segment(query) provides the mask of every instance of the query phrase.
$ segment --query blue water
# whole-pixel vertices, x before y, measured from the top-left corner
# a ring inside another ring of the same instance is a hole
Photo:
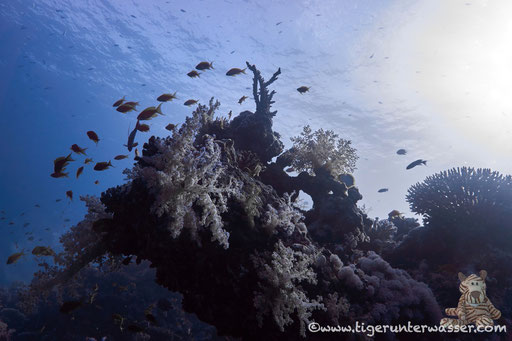
[[[409,212],[404,197],[409,186],[440,170],[463,164],[466,160],[446,155],[435,139],[427,140],[421,134],[435,134],[437,127],[420,124],[409,108],[382,109],[387,103],[385,94],[368,102],[367,88],[376,82],[369,68],[367,84],[352,73],[375,64],[390,62],[386,55],[375,53],[369,39],[384,32],[392,32],[402,23],[387,16],[390,9],[409,11],[416,1],[273,1],[95,1],[5,0],[0,2],[0,110],[2,122],[0,138],[0,210],[4,210],[5,220],[0,221],[0,260],[22,249],[29,252],[36,244],[57,247],[59,236],[82,218],[85,211],[79,195],[99,195],[103,190],[124,182],[123,169],[131,167],[133,151],[128,159],[113,162],[115,168],[100,172],[92,171],[94,163],[87,165],[79,180],[75,178],[76,169],[83,164],[84,157],[73,154],[75,161],[68,166],[69,178],[51,179],[54,158],[68,154],[73,143],[87,149],[87,154],[95,162],[113,160],[114,156],[128,153],[123,145],[135,123],[136,113],[120,114],[111,105],[122,96],[141,103],[139,109],[155,104],[159,94],[177,91],[178,99],[162,106],[165,116],[150,121],[150,133],[138,133],[136,140],[140,145],[152,135],[165,136],[167,123],[180,123],[193,109],[182,105],[187,98],[206,103],[212,95],[222,103],[220,115],[255,109],[251,98],[240,105],[236,102],[243,95],[250,96],[251,76],[226,77],[224,72],[233,67],[245,68],[245,61],[255,64],[267,78],[281,66],[282,74],[274,85],[277,92],[275,130],[281,133],[286,146],[291,146],[289,137],[298,135],[305,124],[335,130],[341,137],[352,140],[360,158],[356,174],[356,184],[365,198],[363,202],[373,216],[385,217],[392,209]],[[0,284],[29,279],[36,266],[30,255],[13,266],[0,265]],[[199,61],[213,61],[214,67],[193,80],[186,75]],[[437,163],[405,173],[405,165],[417,158],[436,158]],[[394,153],[399,147],[412,150],[406,162]],[[100,141],[97,146],[85,135],[89,129],[99,134]],[[310,93],[301,96],[295,89],[302,85],[312,86]],[[487,160],[479,160],[470,166],[488,166]],[[67,190],[74,191],[73,201],[64,198]],[[34,232],[35,241],[28,241],[25,232]],[[381,194],[376,190],[390,187],[389,193]]]

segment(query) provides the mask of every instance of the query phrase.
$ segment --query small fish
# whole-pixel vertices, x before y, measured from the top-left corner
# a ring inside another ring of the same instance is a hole
[[[145,109],[138,115],[137,120],[149,120],[157,116],[157,114],[163,115],[161,108],[162,103],[161,103],[156,107],[152,106]]]
[[[128,158],[128,155],[118,155],[113,158],[116,160],[122,160]]]
[[[309,91],[310,87],[302,86],[298,88],[297,87],[297,91],[302,94],[308,91]]]
[[[117,107],[121,105],[125,100],[125,96],[122,97],[122,98],[116,101],[113,105],[113,107]]]
[[[404,149],[400,149],[396,151],[396,154],[401,155],[406,155],[407,153],[408,152]]]
[[[229,53],[231,54],[235,53],[235,51],[237,50],[234,50]]]
[[[34,207],[40,208],[40,205],[39,204],[35,204]]]
[[[121,105],[116,108],[116,111],[123,113],[125,113],[133,111],[137,111],[136,108],[137,105],[139,105],[139,102],[127,102]]]
[[[174,94],[168,93],[167,93],[160,95],[157,99],[157,101],[164,102],[171,101],[176,98],[176,92],[172,93]]]
[[[427,165],[427,161],[425,160],[419,159],[409,164],[406,168],[408,170],[413,168],[422,164],[425,165]]]
[[[134,141],[138,127],[139,123],[139,121],[138,120],[134,129],[129,135],[127,144],[123,146],[128,147],[128,151],[131,151],[133,148],[134,147],[138,145],[138,143],[134,143]]]
[[[288,167],[290,168],[285,169],[285,172],[293,172],[296,170],[292,167]]]
[[[30,223],[26,222],[28,223],[24,223],[23,227],[26,227],[30,225]]]
[[[71,219],[68,218],[64,219],[64,222],[69,222],[70,220]]]
[[[109,168],[109,167],[113,167],[111,163],[111,161],[107,161],[109,162],[100,162],[96,163],[96,164],[93,169],[96,171],[102,171]]]
[[[89,158],[86,158],[84,162],[84,164],[87,164],[93,162],[93,159]]]
[[[382,188],[378,190],[378,193],[382,193],[387,192],[390,190],[387,188]]]
[[[78,178],[82,173],[84,169],[84,167],[82,166],[78,168],[76,174],[76,178]]]
[[[150,129],[149,125],[145,124],[139,124],[137,128],[138,131],[143,132],[148,132]]]
[[[195,68],[198,70],[201,70],[214,69],[213,66],[213,62],[208,62],[204,61],[199,63],[198,63]]]
[[[236,68],[232,68],[226,72],[226,75],[229,76],[234,76],[242,73],[245,74],[245,72],[246,68],[242,69]]]
[[[167,130],[171,131],[177,126],[174,124],[170,123],[164,128]]]
[[[41,246],[37,246],[32,250],[32,254],[38,256],[51,256],[55,255],[55,252],[49,247]]]
[[[20,251],[22,252],[18,252],[13,254],[9,256],[6,264],[12,264],[18,261],[21,257],[25,255],[24,252],[24,250]]]
[[[59,202],[63,199],[56,199],[55,202]]]
[[[396,217],[401,217],[403,214],[397,210],[392,210],[388,215],[388,216],[390,219]]]
[[[71,157],[71,152],[68,156],[64,157],[59,157],[54,160],[54,172],[57,174],[61,173],[65,168],[68,164],[69,162],[74,161]]]
[[[276,26],[280,25],[282,22],[278,22],[277,24],[276,22]]]
[[[66,191],[66,197],[68,197],[71,201],[73,198],[73,192],[71,190],[67,190],[69,191]]]
[[[185,13],[186,11],[184,9],[180,9],[181,12]]]
[[[99,181],[97,180],[93,183],[97,185],[99,184]]]
[[[50,176],[55,178],[68,177],[68,174],[70,173],[58,172],[59,173],[53,172],[55,173],[50,174]]]
[[[194,70],[193,70],[188,73],[187,74],[188,76],[192,78],[199,77],[200,77],[200,73]]]
[[[93,131],[87,131],[87,135],[89,138],[91,140],[97,144],[99,141],[98,135]]]
[[[74,310],[78,308],[82,305],[82,301],[73,300],[71,301],[67,301],[62,304],[59,310],[60,310],[61,313],[69,313]]]
[[[238,101],[239,104],[241,104],[249,97],[245,96],[242,96]]]
[[[196,100],[190,99],[185,102],[184,103],[185,106],[190,106],[195,104],[199,101]]]

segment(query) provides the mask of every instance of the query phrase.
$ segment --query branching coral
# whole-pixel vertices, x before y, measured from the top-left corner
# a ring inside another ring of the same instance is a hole
[[[319,309],[325,310],[324,306],[321,302],[321,296],[316,299],[310,299],[307,294],[301,287],[301,283],[317,284],[315,273],[311,267],[316,258],[316,255],[308,255],[285,246],[279,240],[272,255],[269,264],[266,256],[257,254],[252,258],[260,279],[260,291],[256,293],[254,300],[254,304],[257,310],[257,317],[261,327],[264,315],[271,314],[281,331],[284,331],[284,327],[293,322],[292,314],[296,312],[300,323],[300,334],[305,337],[305,326],[311,322],[312,310]]]
[[[333,176],[337,177],[342,174],[346,173],[350,173],[355,170],[357,158],[356,151],[351,145],[351,141],[340,138],[333,131],[320,129],[314,132],[311,129],[309,125],[303,127],[303,131],[300,136],[291,138],[294,146],[290,150],[290,156],[293,160],[291,164],[296,171],[306,171],[311,174],[314,174],[316,169],[322,166],[326,166]]]
[[[173,238],[177,238],[185,225],[185,220],[188,215],[194,215],[188,220],[195,220],[197,224],[187,225],[193,229],[192,234],[197,234],[197,229],[204,228],[210,229],[213,239],[224,247],[228,247],[229,234],[223,227],[221,215],[227,211],[227,201],[229,197],[239,195],[241,183],[234,178],[227,175],[227,168],[221,161],[221,148],[210,135],[204,135],[201,145],[193,145],[199,130],[208,119],[212,117],[215,109],[219,104],[210,102],[210,107],[199,105],[190,118],[170,138],[163,140],[159,139],[155,140],[156,154],[149,156],[143,156],[143,164],[139,164],[128,174],[130,179],[141,179],[151,193],[155,195],[155,201],[152,207],[153,212],[159,217],[165,214],[168,223],[167,227]]]

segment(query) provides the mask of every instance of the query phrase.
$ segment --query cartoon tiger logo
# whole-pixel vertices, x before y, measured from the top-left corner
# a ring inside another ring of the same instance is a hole
[[[487,274],[486,270],[481,270],[478,275],[472,274],[467,277],[461,272],[458,273],[459,280],[461,281],[459,288],[461,295],[457,308],[448,308],[444,310],[448,316],[457,316],[459,319],[445,318],[441,319],[440,325],[445,327],[450,326],[460,326],[470,324],[474,324],[477,326],[490,326],[494,325],[493,320],[498,320],[501,316],[501,312],[497,309],[493,305],[486,295],[486,285],[485,281]]]

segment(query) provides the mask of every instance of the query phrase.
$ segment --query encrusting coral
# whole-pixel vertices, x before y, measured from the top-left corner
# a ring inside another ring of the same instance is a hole
[[[340,174],[354,171],[357,156],[349,143],[330,131],[305,129],[292,148],[285,152],[279,134],[272,130],[272,119],[276,112],[270,110],[275,92],[267,89],[279,77],[280,69],[266,82],[255,66],[246,64],[254,74],[253,88],[256,112],[244,111],[230,121],[214,117],[220,105],[212,99],[208,106],[200,105],[179,129],[174,129],[168,138],[150,138],[134,168],[124,172],[130,182],[103,192],[100,202],[87,197],[90,214],[62,238],[65,251],[56,255],[57,264],[40,270],[30,286],[35,296],[97,263],[115,264],[122,257],[134,255],[138,263],[146,259],[156,271],[156,282],[167,289],[183,293],[183,308],[216,327],[219,334],[250,340],[296,339],[301,336],[311,339],[339,339],[339,335],[307,333],[307,324],[312,321],[325,324],[352,324],[356,321],[372,323],[429,322],[436,324],[441,316],[432,292],[425,284],[415,281],[404,271],[393,268],[376,253],[359,249],[371,240],[367,233],[374,223],[356,205],[362,197],[355,186],[340,181]],[[301,190],[313,198],[313,209],[306,211],[297,209],[293,203]],[[283,170],[291,165],[301,172],[293,177]],[[330,152],[322,146],[323,142],[335,148]],[[315,154],[323,148],[325,153]]]

